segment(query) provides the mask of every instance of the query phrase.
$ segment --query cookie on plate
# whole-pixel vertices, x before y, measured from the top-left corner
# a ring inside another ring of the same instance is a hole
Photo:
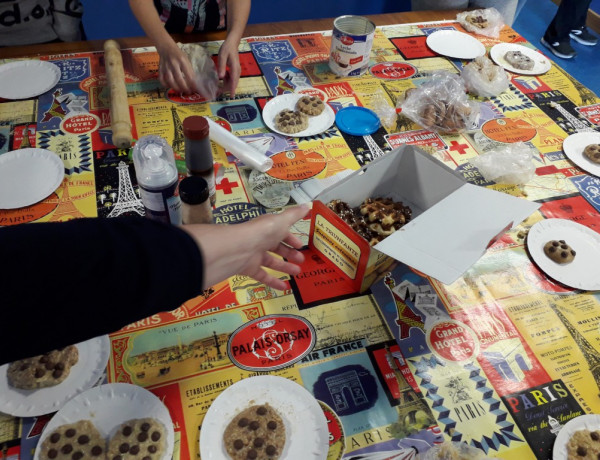
[[[324,102],[320,98],[313,96],[302,96],[298,101],[296,105],[297,110],[310,116],[316,116],[322,113],[325,107]]]
[[[106,459],[106,441],[90,420],[81,420],[77,422],[60,426],[54,429],[44,440],[39,448],[41,460],[68,460],[93,459],[102,460]]]
[[[544,252],[550,259],[559,264],[566,264],[571,263],[574,259],[576,255],[576,251],[571,248],[564,240],[551,240],[544,245]]]
[[[156,419],[152,418],[143,418],[141,419],[131,419],[121,424],[114,435],[109,441],[108,448],[108,459],[111,460],[153,460],[162,459],[166,451],[166,430],[162,423]]]
[[[591,144],[586,146],[583,152],[584,157],[591,161],[592,162],[598,164],[600,164],[600,144]]]
[[[7,371],[8,382],[12,387],[22,389],[32,389],[55,386],[62,382],[68,377],[71,367],[77,363],[78,359],[78,349],[73,345],[58,350],[54,350],[48,353],[41,355],[16,361],[10,364]]]
[[[308,119],[307,115],[298,111],[293,111],[288,109],[284,109],[277,114],[275,118],[275,125],[278,130],[288,134],[294,134],[305,130],[308,126]]]
[[[567,449],[568,459],[592,459],[596,460],[600,455],[600,432],[583,429],[574,432],[567,443]]]
[[[260,459],[280,459],[286,440],[285,426],[280,416],[273,407],[266,403],[261,405],[253,405],[238,413],[227,426],[224,433],[223,440],[227,452],[233,460]]]
[[[517,69],[524,70],[532,70],[535,64],[535,62],[529,57],[524,54],[520,51],[508,51],[504,56],[505,60],[512,66]]]

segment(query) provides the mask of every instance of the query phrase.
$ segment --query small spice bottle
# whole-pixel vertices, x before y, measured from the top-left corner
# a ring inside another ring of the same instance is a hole
[[[190,224],[213,223],[212,208],[209,199],[209,190],[207,182],[204,178],[197,176],[189,176],[182,179],[179,184],[179,194],[182,205],[182,220],[183,224]]]
[[[189,116],[183,120],[183,128],[185,151],[185,158],[188,175],[201,177],[205,179],[208,185],[210,204],[214,206],[216,199],[216,194],[214,172],[212,148],[209,136],[209,125],[206,119],[202,116]]]

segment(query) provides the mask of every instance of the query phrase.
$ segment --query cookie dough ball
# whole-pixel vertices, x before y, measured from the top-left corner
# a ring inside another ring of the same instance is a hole
[[[553,240],[548,242],[544,246],[544,253],[552,260],[557,263],[562,264],[566,264],[571,263],[574,259],[576,255],[576,251],[571,248],[564,240]]]
[[[288,109],[284,109],[275,116],[275,125],[278,130],[288,134],[294,134],[305,130],[308,126],[308,119],[307,115],[298,111],[293,111]]]
[[[587,146],[586,146],[583,152],[584,157],[596,164],[600,164],[600,144],[591,144]]]
[[[302,96],[298,101],[296,105],[297,110],[310,116],[316,116],[322,113],[325,107],[324,103],[320,98],[313,96]]]

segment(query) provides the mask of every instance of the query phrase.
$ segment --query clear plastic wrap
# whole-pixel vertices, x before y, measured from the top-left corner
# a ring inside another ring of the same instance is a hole
[[[430,79],[417,88],[408,90],[403,101],[399,105],[402,110],[402,114],[425,128],[435,131],[451,133],[462,132],[476,128],[480,112],[479,103],[469,100],[467,95],[464,81],[458,75],[443,71],[434,73]]]
[[[457,20],[463,27],[466,31],[473,33],[491,37],[498,38],[501,30],[505,24],[502,15],[494,8],[487,8],[468,11],[457,14]]]
[[[219,81],[217,70],[215,65],[212,59],[206,50],[202,45],[189,43],[187,44],[177,43],[181,50],[188,56],[195,74],[195,82],[199,93],[206,99],[210,101],[215,99],[218,91]]]
[[[418,460],[485,460],[489,459],[482,450],[476,448],[463,443],[445,441],[444,443],[437,445],[418,456]]]
[[[373,96],[371,100],[371,109],[376,113],[380,120],[382,124],[388,131],[392,129],[396,126],[397,115],[396,110],[393,106],[389,104],[384,95],[382,91],[378,90]]]
[[[509,79],[504,69],[499,66],[494,64],[490,59],[485,56],[481,56],[463,67],[461,74],[469,93],[482,97],[491,97],[496,96],[507,90],[509,86]]]
[[[537,154],[537,150],[529,145],[522,142],[505,145],[497,148],[475,158],[470,161],[480,172],[487,181],[492,181],[499,183],[518,185],[523,185],[529,182],[533,177],[536,169],[533,160],[534,154]]]

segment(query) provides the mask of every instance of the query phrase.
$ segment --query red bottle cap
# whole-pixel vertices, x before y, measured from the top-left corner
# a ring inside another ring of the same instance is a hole
[[[202,116],[190,116],[185,118],[183,122],[183,132],[185,137],[189,139],[196,140],[200,140],[206,138],[209,134],[209,126],[207,120]]]

